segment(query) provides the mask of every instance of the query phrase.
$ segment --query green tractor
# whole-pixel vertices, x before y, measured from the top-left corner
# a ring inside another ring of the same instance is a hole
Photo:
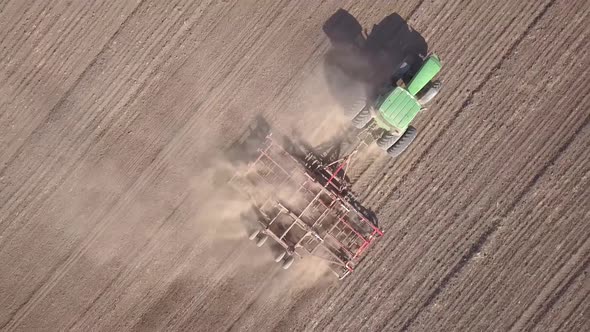
[[[366,104],[352,119],[353,126],[360,129],[367,128],[368,124],[372,122],[371,128],[377,129],[376,144],[392,157],[397,157],[410,145],[417,135],[417,130],[409,124],[424,107],[439,91],[441,87],[441,81],[432,81],[440,70],[442,65],[438,57],[433,54],[426,58],[419,69],[414,75],[410,74],[410,65],[404,61],[396,75],[393,89],[389,88],[378,96],[373,103]]]

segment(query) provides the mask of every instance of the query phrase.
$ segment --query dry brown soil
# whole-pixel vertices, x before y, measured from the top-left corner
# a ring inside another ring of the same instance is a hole
[[[238,331],[575,331],[590,330],[590,84],[588,48],[590,41],[590,4],[587,0],[489,1],[485,0],[333,1],[217,1],[209,0],[48,1],[0,0],[0,331],[52,330],[105,331],[137,330]],[[272,261],[271,253],[248,242],[243,224],[235,220],[245,205],[222,192],[219,170],[228,168],[223,153],[258,115],[282,132],[330,137],[336,130],[327,117],[336,106],[319,74],[330,45],[321,25],[341,7],[349,11],[367,30],[394,12],[406,20],[443,59],[444,90],[415,122],[420,137],[404,155],[394,161],[373,150],[358,163],[354,189],[366,205],[376,211],[385,235],[354,274],[339,283],[312,262],[299,261],[287,272]]]

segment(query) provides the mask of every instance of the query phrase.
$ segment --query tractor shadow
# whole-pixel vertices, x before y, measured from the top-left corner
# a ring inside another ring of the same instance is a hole
[[[367,103],[373,103],[379,95],[392,89],[400,78],[404,80],[412,76],[420,67],[428,52],[428,46],[421,34],[410,27],[406,20],[396,13],[390,14],[374,25],[368,33],[354,16],[344,9],[339,9],[323,24],[322,28],[331,45],[324,58],[323,71],[329,92],[337,103],[344,109],[349,108],[353,103],[359,94],[365,94]],[[329,162],[347,154],[352,143],[359,131],[354,128],[350,127],[337,134],[328,141],[313,148]],[[399,72],[399,67],[405,62],[410,65],[409,71],[402,77]]]
[[[338,74],[343,72],[348,79],[360,81],[366,83],[370,94],[374,94],[385,85],[390,85],[394,79],[394,75],[404,60],[417,68],[428,51],[427,43],[421,34],[411,28],[407,22],[397,13],[391,14],[373,26],[370,32],[363,28],[356,18],[344,9],[338,9],[323,25],[323,31],[329,39],[332,46],[325,56],[324,63],[326,76],[330,90],[338,101],[342,90],[342,76]]]

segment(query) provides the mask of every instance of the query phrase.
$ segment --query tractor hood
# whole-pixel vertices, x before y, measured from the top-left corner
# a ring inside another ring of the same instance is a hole
[[[396,87],[392,92],[383,99],[378,108],[378,116],[375,118],[379,125],[384,128],[389,129],[395,128],[403,132],[408,127],[410,123],[421,109],[421,107],[416,98],[405,89],[401,87]]]
[[[419,70],[415,75],[410,82],[407,87],[408,92],[414,96],[416,96],[438,73],[441,69],[442,65],[438,57],[433,54],[426,59],[423,64]]]

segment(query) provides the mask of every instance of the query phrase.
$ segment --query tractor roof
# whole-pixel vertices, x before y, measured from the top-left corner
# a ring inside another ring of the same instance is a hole
[[[417,95],[420,90],[437,75],[440,70],[442,66],[441,62],[437,56],[433,54],[426,59],[422,66],[407,86],[407,90],[413,95]]]
[[[393,126],[401,130],[405,130],[416,115],[420,111],[421,106],[413,95],[410,94],[407,90],[397,86],[382,102],[379,107],[379,112],[382,118],[391,126]]]

